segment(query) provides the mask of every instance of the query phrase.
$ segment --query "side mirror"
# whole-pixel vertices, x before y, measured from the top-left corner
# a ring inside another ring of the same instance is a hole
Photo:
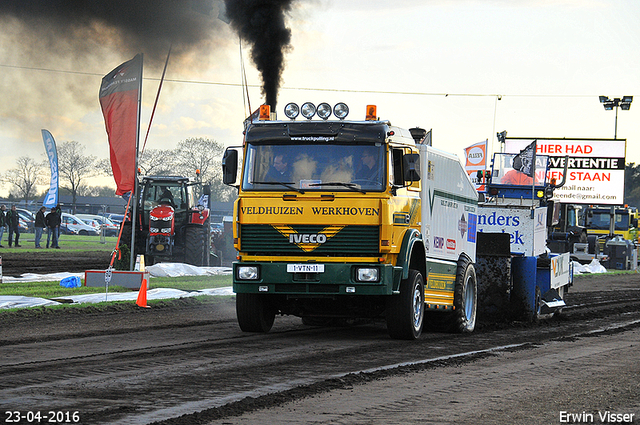
[[[411,153],[413,154],[404,154],[403,159],[404,181],[413,183],[414,182],[420,181],[420,158],[419,154]]]
[[[237,179],[238,161],[238,151],[232,148],[228,148],[225,152],[222,159],[223,183],[229,185],[234,185]]]
[[[209,185],[203,185],[202,190],[204,195],[210,195],[211,193],[211,186]]]

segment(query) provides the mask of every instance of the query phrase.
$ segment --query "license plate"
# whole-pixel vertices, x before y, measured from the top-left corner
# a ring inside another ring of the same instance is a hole
[[[287,264],[287,272],[292,273],[324,273],[324,264]]]

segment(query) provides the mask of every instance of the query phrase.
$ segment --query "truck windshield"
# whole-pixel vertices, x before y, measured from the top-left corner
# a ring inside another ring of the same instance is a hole
[[[590,228],[604,230],[609,229],[610,223],[610,211],[598,212],[594,211],[591,219]],[[625,231],[629,229],[629,214],[624,214],[616,213],[615,218],[615,229]]]
[[[385,187],[387,177],[384,145],[380,143],[354,145],[350,144],[325,144],[296,145],[288,144],[249,144],[246,153],[245,167],[243,175],[242,190],[283,191],[382,191]]]

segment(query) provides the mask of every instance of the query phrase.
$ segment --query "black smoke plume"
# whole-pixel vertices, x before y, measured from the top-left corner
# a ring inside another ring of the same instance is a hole
[[[281,75],[284,68],[284,55],[290,49],[291,31],[285,24],[285,13],[290,11],[293,0],[225,0],[227,17],[230,19],[232,27],[236,30],[242,39],[252,44],[251,56],[254,63],[261,74],[263,83],[263,94],[266,99],[266,103],[275,109],[278,91],[281,81]]]
[[[218,20],[217,7],[220,1],[210,0],[0,0],[0,22],[6,30],[9,26],[19,23],[22,30],[33,38],[22,37],[20,41],[34,44],[37,40],[41,46],[49,47],[48,52],[62,54],[61,48],[73,56],[90,54],[94,45],[106,45],[122,52],[124,58],[143,51],[146,64],[159,65],[167,53],[169,46],[173,44],[172,55],[186,55],[213,38],[214,32],[223,22]],[[33,51],[38,49],[33,45]]]

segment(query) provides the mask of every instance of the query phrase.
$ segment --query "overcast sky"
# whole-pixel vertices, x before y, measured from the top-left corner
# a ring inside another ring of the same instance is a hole
[[[597,96],[640,95],[640,2],[635,0],[348,0],[295,0],[286,22],[292,33],[276,109],[282,119],[282,109],[287,102],[347,102],[351,119],[363,119],[366,104],[377,104],[379,116],[397,126],[433,129],[433,146],[462,156],[463,148],[488,138],[492,153],[500,149],[494,134],[503,130],[514,137],[614,138],[615,111],[605,111]],[[108,143],[98,99],[101,77],[139,51],[130,45],[103,42],[115,32],[107,26],[92,29],[95,40],[84,31],[71,32],[80,41],[77,45],[69,38],[58,42],[54,33],[33,32],[32,26],[13,18],[5,18],[0,29],[0,91],[0,174],[14,167],[16,158],[27,155],[39,161],[46,158],[40,130],[49,129],[58,143],[75,139],[86,147],[86,153],[105,159],[108,155]],[[248,110],[242,97],[240,47],[236,33],[216,17],[218,5],[214,4],[206,38],[189,47],[175,45],[146,148],[173,149],[179,141],[192,137],[212,138],[228,146],[242,143],[242,122]],[[141,136],[145,136],[161,73],[160,47],[145,54]],[[627,162],[640,163],[640,96],[627,111],[619,111],[617,137],[627,139]],[[260,75],[250,59],[250,46],[242,46],[252,110],[263,102]],[[110,178],[94,179],[93,184],[114,184]],[[0,197],[8,194],[9,186],[0,183]]]

